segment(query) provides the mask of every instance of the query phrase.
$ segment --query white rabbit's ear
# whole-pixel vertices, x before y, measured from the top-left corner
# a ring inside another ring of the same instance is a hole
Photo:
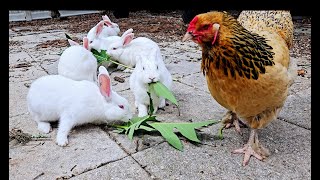
[[[106,15],[102,16],[103,21],[104,20],[107,20],[111,22],[111,21],[107,15]]]
[[[102,16],[104,23],[108,26],[112,26],[112,22],[111,21],[107,15],[103,15],[105,16]]]
[[[111,101],[111,96],[112,92],[111,87],[111,80],[108,72],[104,66],[100,66],[99,69],[99,73],[98,78],[100,91],[102,95],[106,98],[107,101]]]
[[[96,26],[96,28],[95,33],[97,37],[101,32],[102,32],[104,24],[104,21],[100,21]]]
[[[134,37],[134,33],[130,33],[126,35],[122,38],[123,42],[123,46],[127,45],[132,41]]]
[[[104,66],[99,66],[99,70],[98,68],[99,74],[107,74],[105,75],[109,76],[109,74],[107,70]]]
[[[84,37],[83,40],[83,47],[88,50],[89,50],[89,42],[87,37]]]
[[[68,39],[68,41],[70,45],[70,46],[79,45],[78,43],[70,39]]]
[[[128,34],[133,32],[133,29],[131,28],[127,30],[123,33],[121,37],[123,37]]]

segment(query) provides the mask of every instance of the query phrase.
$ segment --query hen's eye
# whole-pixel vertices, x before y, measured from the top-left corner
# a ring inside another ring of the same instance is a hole
[[[208,29],[209,28],[209,24],[207,24],[202,27],[204,29]]]
[[[119,105],[118,104],[119,108],[124,109],[124,106],[123,105]]]

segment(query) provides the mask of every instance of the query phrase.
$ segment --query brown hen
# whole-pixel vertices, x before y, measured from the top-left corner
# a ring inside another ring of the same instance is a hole
[[[276,119],[279,112],[283,106],[288,94],[288,89],[293,82],[295,75],[295,62],[290,61],[288,44],[284,38],[286,34],[278,33],[277,28],[261,28],[261,23],[259,30],[250,29],[250,25],[247,25],[248,30],[241,25],[234,17],[225,12],[220,12],[214,11],[196,15],[189,25],[186,33],[182,40],[185,41],[190,39],[201,46],[202,50],[202,60],[201,69],[206,78],[209,91],[214,99],[221,105],[229,110],[224,118],[224,122],[233,122],[239,130],[237,122],[239,119],[251,128],[250,138],[244,148],[233,151],[235,153],[244,153],[243,166],[247,165],[251,155],[255,156],[257,159],[262,160],[270,154],[267,149],[261,146],[258,140],[257,129],[264,128],[267,124]]]

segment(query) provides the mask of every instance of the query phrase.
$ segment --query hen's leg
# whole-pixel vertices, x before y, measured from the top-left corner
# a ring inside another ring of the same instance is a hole
[[[222,119],[222,123],[224,124],[223,128],[229,128],[233,126],[235,126],[236,131],[241,135],[242,135],[242,133],[240,129],[240,122],[241,122],[237,116],[236,113],[231,112],[233,111],[228,111],[224,116]],[[243,122],[242,125],[244,125]]]
[[[251,156],[252,155],[258,159],[261,160],[265,159],[266,157],[270,155],[269,150],[261,146],[258,139],[257,129],[251,129],[251,131],[248,143],[247,143],[243,148],[235,150],[231,153],[243,153],[244,155],[244,157],[242,165],[245,166],[249,163],[249,160]]]

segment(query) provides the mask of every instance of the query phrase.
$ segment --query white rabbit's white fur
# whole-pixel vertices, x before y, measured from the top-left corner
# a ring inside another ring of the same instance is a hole
[[[84,45],[77,45],[77,43],[72,41],[68,42],[73,45],[64,50],[59,59],[58,66],[58,74],[74,80],[80,80],[97,81],[97,60],[93,55],[87,48],[88,48],[88,44],[87,39],[86,41],[84,37]]]
[[[101,50],[107,50],[110,44],[111,44],[118,41],[127,34],[132,33],[133,29],[131,28],[130,28],[123,33],[121,37],[119,36],[115,36],[101,37],[97,35],[96,39],[95,37],[90,43],[89,41],[89,49],[94,49],[98,51],[99,52],[101,52]]]
[[[89,48],[92,49],[94,49],[98,51],[99,52],[101,52],[101,50],[108,50],[106,49],[110,46],[109,45],[118,40],[122,38],[119,36],[108,36],[110,37],[100,38],[96,38],[89,44]]]
[[[136,56],[140,56],[138,55],[144,56],[148,55],[149,51],[152,49],[156,48],[160,50],[160,49],[157,43],[148,38],[144,37],[138,37],[134,39],[133,38],[133,33],[130,33],[125,36],[109,45],[107,52],[111,57],[111,58],[120,62],[121,63],[126,65],[130,67],[134,67],[136,64]]]
[[[160,81],[162,83],[170,90],[172,85],[172,77],[170,73],[166,67],[164,63],[159,48],[154,48],[150,50],[148,55],[139,55],[135,57],[137,62],[133,72],[130,77],[130,88],[134,95],[135,99],[135,107],[138,108],[138,117],[142,117],[148,114],[148,107],[150,103],[149,97],[147,93],[148,87],[148,83]],[[151,97],[153,101],[154,107],[154,113],[156,113],[158,108],[162,108],[166,105],[164,97],[159,97],[151,92]]]
[[[118,24],[111,22],[111,21],[106,14],[105,16],[102,16],[103,20],[101,21],[91,29],[89,31],[87,35],[89,42],[98,37],[98,38],[100,37],[104,38],[110,36],[116,36],[120,33],[120,29],[118,25]],[[99,26],[103,26],[102,27],[101,33],[96,33]],[[104,25],[105,24],[107,25]]]
[[[118,120],[126,121],[131,119],[132,115],[128,101],[123,97],[112,91],[106,96],[102,86],[109,87],[103,82],[99,82],[103,84],[100,88],[93,82],[84,80],[78,81],[73,80],[60,75],[49,75],[38,78],[31,85],[27,97],[27,101],[28,109],[31,115],[37,123],[39,130],[45,133],[49,133],[51,130],[50,122],[59,121],[59,124],[56,141],[58,145],[63,146],[68,145],[68,132],[75,126],[88,123],[100,124]]]

